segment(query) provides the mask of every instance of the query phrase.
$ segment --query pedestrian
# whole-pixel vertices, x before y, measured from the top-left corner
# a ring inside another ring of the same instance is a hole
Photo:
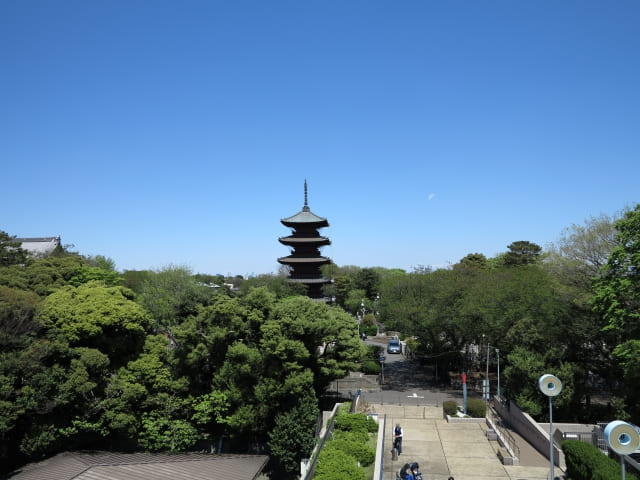
[[[407,462],[401,469],[399,474],[401,479],[404,480],[415,480],[415,478],[409,464]]]
[[[399,455],[401,454],[402,450],[403,430],[399,423],[397,423],[394,429],[393,440],[393,445]]]

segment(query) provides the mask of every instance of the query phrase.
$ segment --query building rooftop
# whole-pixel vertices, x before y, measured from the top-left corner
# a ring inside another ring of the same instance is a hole
[[[284,225],[289,226],[294,226],[297,224],[315,224],[319,226],[329,226],[327,219],[316,215],[310,211],[309,207],[305,205],[301,211],[294,215],[290,217],[282,219],[281,221]]]
[[[269,459],[267,455],[219,455],[192,453],[162,453],[158,454],[138,453],[90,452],[65,452],[40,462],[27,465],[2,478],[8,480],[194,480],[215,480],[219,479],[256,480]]]
[[[60,244],[60,236],[55,237],[43,237],[21,238],[15,238],[15,241],[20,243],[21,248],[27,251],[32,257],[44,257],[50,255]]]

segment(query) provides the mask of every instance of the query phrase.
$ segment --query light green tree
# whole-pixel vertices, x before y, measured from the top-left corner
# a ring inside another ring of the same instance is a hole
[[[44,328],[60,330],[72,346],[83,346],[95,348],[108,355],[113,365],[121,365],[139,352],[144,342],[145,336],[151,325],[149,316],[143,308],[133,301],[133,293],[126,288],[114,286],[109,287],[100,282],[92,281],[76,287],[68,286],[60,288],[46,298],[39,310],[37,318]]]
[[[611,251],[607,263],[602,268],[600,277],[595,281],[593,305],[595,311],[603,317],[605,324],[603,330],[611,339],[615,371],[620,373],[624,388],[618,393],[625,402],[616,404],[620,405],[617,413],[619,417],[629,418],[636,423],[640,422],[640,407],[637,401],[640,390],[637,373],[640,360],[640,203],[634,209],[626,212],[623,218],[616,222],[616,245]]]

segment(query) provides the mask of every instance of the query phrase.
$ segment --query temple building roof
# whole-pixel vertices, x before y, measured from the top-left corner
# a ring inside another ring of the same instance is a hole
[[[28,252],[31,256],[36,258],[45,257],[53,253],[56,248],[61,244],[60,236],[55,237],[47,237],[25,238],[15,238],[15,241],[21,243],[20,247]]]
[[[289,245],[303,244],[323,246],[332,244],[329,238],[321,236],[308,237],[288,236],[279,238],[279,240],[282,244]]]
[[[298,224],[313,224],[316,226],[329,226],[327,219],[318,216],[311,212],[308,206],[305,205],[301,211],[294,215],[290,217],[280,220],[283,224],[290,227],[294,227]]]
[[[301,211],[292,216],[282,219],[281,222],[286,226],[294,228],[300,224],[304,224],[318,228],[330,226],[327,219],[316,215],[311,211],[308,205],[308,197],[307,184],[305,179],[304,190],[304,205]]]
[[[282,257],[278,258],[278,262],[284,264],[320,264],[332,262],[330,258],[321,256],[311,257],[297,257],[292,255],[290,256]]]

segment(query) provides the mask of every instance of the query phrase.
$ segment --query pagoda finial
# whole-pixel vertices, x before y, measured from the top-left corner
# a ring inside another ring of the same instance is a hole
[[[305,178],[304,185],[304,204],[303,211],[307,211],[309,210],[308,203],[308,192],[307,181]]]

